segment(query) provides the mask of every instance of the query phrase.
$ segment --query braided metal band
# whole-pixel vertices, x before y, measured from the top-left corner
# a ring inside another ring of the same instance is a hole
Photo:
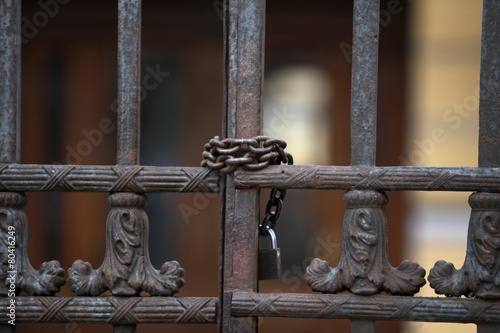
[[[284,151],[287,145],[285,141],[277,138],[273,138],[265,136],[259,136],[252,138],[245,139],[237,138],[230,138],[220,139],[217,135],[204,146],[204,151],[202,155],[204,159],[200,165],[206,167],[223,172],[232,172],[238,166],[242,166],[249,170],[257,170],[262,169],[270,165],[289,164],[293,164],[293,160],[292,156]]]

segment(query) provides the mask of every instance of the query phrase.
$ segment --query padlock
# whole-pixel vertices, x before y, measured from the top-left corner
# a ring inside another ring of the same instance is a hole
[[[268,226],[264,229],[268,235],[271,241],[271,249],[263,249],[258,251],[258,280],[264,280],[279,279],[281,276],[281,259],[280,250],[277,246],[277,239],[273,229]]]

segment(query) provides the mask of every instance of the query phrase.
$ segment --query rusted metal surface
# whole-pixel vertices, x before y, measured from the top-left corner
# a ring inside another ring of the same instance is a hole
[[[217,301],[215,297],[100,297],[34,297],[22,296],[16,298],[16,305],[17,321],[21,323],[31,322],[42,323],[65,323],[69,322],[84,323],[92,322],[94,323],[126,325],[130,324],[151,323],[216,323]],[[0,323],[6,323],[9,298],[0,298]]]
[[[18,164],[0,164],[0,191],[63,191],[72,192],[76,191],[87,192],[125,192],[130,191],[142,193],[151,192],[199,192],[214,193],[218,192],[218,174],[205,168],[197,167],[164,167],[142,166],[95,166],[73,165],[40,165]]]
[[[255,171],[236,170],[235,175],[235,187],[240,188],[273,188],[296,189],[343,189],[347,190],[354,189],[367,189],[388,191],[405,190],[440,191],[472,191],[479,190],[493,192],[500,192],[500,168],[444,168],[422,167],[371,167],[327,166],[296,165],[292,166],[270,166],[263,170]]]
[[[232,298],[232,315],[237,316],[251,316],[274,317],[338,319],[394,320],[403,321],[478,323],[500,323],[500,302],[468,298],[446,297],[422,297],[378,295],[370,296],[361,296],[349,294],[328,295],[291,293],[285,294],[276,293],[272,294],[266,293],[233,293]]]
[[[140,54],[141,48],[141,0],[118,0],[118,92],[117,139],[117,163],[123,165],[132,165],[139,164],[140,120],[140,105],[141,95],[140,82],[141,68],[140,64],[141,60]]]
[[[265,0],[246,1],[242,0],[224,0],[224,21],[225,101],[223,125],[223,137],[234,138],[249,138],[261,135],[263,69],[264,65],[264,42]],[[235,190],[233,174],[226,174],[221,183],[223,187],[221,203],[221,278],[220,297],[222,316],[218,332],[255,332],[257,328],[257,318],[232,318],[231,313],[231,304],[228,299],[233,291],[257,291],[257,260],[259,209],[259,189]]]
[[[500,1],[496,0],[484,0],[483,5],[482,43],[481,52],[480,96],[479,117],[479,167],[500,167],[500,56],[500,21],[499,17],[500,9]]]
[[[343,227],[342,250],[340,262],[336,268],[332,268],[325,260],[315,258],[307,268],[305,278],[314,291],[319,291],[323,293],[338,293],[346,290],[359,295],[372,295],[385,291],[394,295],[414,295],[426,282],[424,278],[425,270],[415,262],[405,260],[396,268],[392,267],[389,261],[387,250],[387,223],[385,215],[385,207],[388,201],[386,194],[382,192],[353,190],[348,192],[344,196],[344,202],[347,208],[344,218]]]
[[[224,6],[225,24],[224,31],[225,49],[224,53],[225,61],[225,92],[226,98],[223,125],[224,137],[233,138],[247,138],[261,135],[262,103],[264,59],[265,0],[244,1],[240,0],[225,0]]]
[[[20,159],[20,85],[21,61],[21,0],[6,0],[0,2],[0,163],[19,163]]]
[[[376,135],[377,113],[378,62],[379,20],[380,0],[354,0],[353,23],[352,66],[351,99],[351,165],[367,165],[374,166],[376,158]]]

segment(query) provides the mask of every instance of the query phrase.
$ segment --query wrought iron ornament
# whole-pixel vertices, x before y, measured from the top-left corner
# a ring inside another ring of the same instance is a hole
[[[463,267],[457,270],[453,264],[442,260],[438,261],[431,270],[428,278],[431,286],[439,294],[450,296],[473,295],[485,299],[500,299],[500,193],[474,193],[469,198],[469,203],[472,209],[469,224],[466,258]]]
[[[94,271],[90,263],[77,260],[68,271],[70,276],[67,281],[73,291],[80,296],[97,296],[109,289],[113,295],[122,296],[136,296],[143,290],[153,296],[170,296],[179,292],[184,283],[183,275],[184,271],[176,261],[167,262],[162,265],[159,271],[153,268],[149,256],[148,236],[149,232],[149,223],[144,208],[147,200],[145,195],[134,193],[117,193],[111,194],[108,201],[112,208],[108,216],[106,235],[106,254],[102,266]]]
[[[58,292],[64,283],[64,270],[58,261],[54,260],[42,263],[39,270],[35,270],[32,266],[28,258],[27,247],[28,226],[27,217],[23,209],[27,202],[27,198],[24,194],[15,192],[0,192],[0,258],[1,262],[0,281],[0,295],[12,297],[12,293],[18,295],[22,290],[29,295],[51,296]]]
[[[414,295],[425,283],[425,270],[415,262],[405,260],[397,268],[391,267],[387,252],[387,231],[385,209],[388,199],[386,193],[375,191],[364,191],[354,190],[347,192],[344,196],[344,201],[347,207],[343,224],[343,244],[341,257],[339,265],[335,268],[330,267],[328,262],[317,258],[313,259],[305,274],[306,280],[313,290],[325,293],[337,293],[347,290],[360,295],[373,295],[383,291],[396,295]]]

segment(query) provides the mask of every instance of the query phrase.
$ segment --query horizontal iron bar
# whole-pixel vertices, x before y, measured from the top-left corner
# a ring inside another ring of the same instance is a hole
[[[240,189],[249,188],[318,189],[363,189],[386,190],[467,191],[500,192],[500,168],[467,168],[397,167],[373,167],[285,165],[281,166],[270,166],[262,170],[256,171],[236,170],[235,175],[235,186]],[[124,166],[61,165],[0,164],[0,191],[48,191],[111,192],[129,191],[138,192],[193,192],[218,193],[218,172],[199,167]]]
[[[0,164],[0,191],[53,191],[106,192],[126,192],[130,191],[142,193],[151,192],[195,192],[218,193],[218,173],[205,168],[197,167],[167,167],[145,166],[121,166],[57,165]]]
[[[377,295],[373,296],[360,296],[352,294],[325,295],[321,294],[281,294],[241,293],[232,294],[232,315],[239,317],[284,317],[307,318],[340,319],[390,320],[407,321],[440,322],[473,323],[500,323],[500,303],[496,301],[488,301],[476,299],[451,297],[447,298],[428,297],[394,296]]]
[[[80,323],[125,324],[148,323],[216,323],[217,299],[210,297],[86,297],[36,297],[22,296],[15,298],[15,317],[16,323],[62,323],[73,322]],[[8,323],[9,313],[10,298],[2,297],[0,301],[0,324]]]
[[[468,167],[456,168],[410,167],[366,167],[344,166],[327,166],[284,165],[280,166],[270,166],[265,169],[257,171],[248,171],[240,170],[235,172],[235,187],[240,188],[255,188],[312,189],[342,189],[346,190],[357,189],[367,189],[391,191],[409,190],[430,191],[467,191],[500,192],[500,168],[472,168]]]

